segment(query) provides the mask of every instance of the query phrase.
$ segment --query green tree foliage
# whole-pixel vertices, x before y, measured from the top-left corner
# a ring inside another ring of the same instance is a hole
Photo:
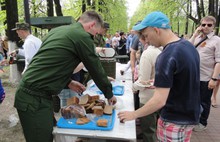
[[[210,15],[216,17],[217,21],[217,30],[219,26],[220,12],[219,0],[214,0],[210,1],[206,0],[155,0],[142,0],[137,10],[131,19],[130,25],[129,28],[132,28],[137,21],[141,20],[149,13],[153,11],[161,11],[165,13],[170,19],[172,28],[173,31],[179,33],[179,35],[183,34],[187,34],[190,35],[195,29],[197,24],[199,24],[200,19],[205,16]],[[216,29],[216,34],[218,34],[218,32]]]
[[[0,33],[3,33],[6,28],[6,25],[4,25],[4,22],[6,18],[6,11],[5,10],[1,10],[0,13],[0,22],[1,20],[0,25]]]
[[[130,28],[138,21],[143,19],[148,13],[155,11],[160,11],[166,14],[170,19],[171,25],[174,32],[184,33],[184,27],[186,19],[185,18],[184,10],[184,6],[179,2],[171,0],[159,0],[155,1],[152,0],[148,1],[142,1],[138,9],[135,13],[131,20],[131,23]],[[181,27],[181,29],[177,28],[180,27]],[[179,29],[180,31],[177,30]]]
[[[127,27],[128,19],[126,11],[127,11],[126,5],[126,1],[124,0],[98,0],[87,2],[90,0],[86,0],[84,4],[86,4],[86,10],[94,10],[99,12],[102,16],[104,20],[105,21],[109,23],[110,25],[109,33],[113,33],[112,34],[116,31],[127,31]],[[63,13],[64,15],[73,16],[76,20],[82,13],[82,4],[83,6],[82,0],[67,0],[63,1]]]

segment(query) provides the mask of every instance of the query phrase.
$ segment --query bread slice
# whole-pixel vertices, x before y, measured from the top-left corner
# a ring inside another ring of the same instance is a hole
[[[76,122],[76,124],[81,125],[87,124],[87,123],[91,121],[86,117],[81,117],[83,118],[78,118]]]
[[[87,94],[85,95],[80,97],[79,102],[80,105],[87,104],[89,100],[89,95]]]
[[[98,116],[102,116],[103,114],[103,110],[102,106],[94,106],[92,109],[94,114],[96,114]]]
[[[113,106],[111,105],[105,105],[104,111],[104,115],[105,114],[111,115],[113,110]]]
[[[79,102],[79,98],[75,96],[73,97],[72,97],[68,99],[67,100],[67,106],[75,104],[78,104]]]
[[[95,102],[95,101],[100,99],[99,96],[100,95],[96,95],[92,96],[89,96],[89,102]]]
[[[101,127],[107,127],[108,125],[108,120],[106,119],[101,119],[97,120],[97,125]]]

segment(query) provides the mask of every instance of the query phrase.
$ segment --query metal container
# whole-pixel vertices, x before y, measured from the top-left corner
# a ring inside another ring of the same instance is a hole
[[[116,59],[114,58],[100,58],[100,60],[105,71],[108,76],[115,78],[116,76]]]

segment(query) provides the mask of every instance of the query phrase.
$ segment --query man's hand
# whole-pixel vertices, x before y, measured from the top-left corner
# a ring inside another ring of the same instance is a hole
[[[115,81],[115,79],[111,77],[107,76],[108,79],[111,83],[111,81]]]
[[[96,47],[96,53],[98,53],[103,52],[101,53],[105,54],[105,48],[101,47]]]
[[[216,87],[217,83],[217,81],[214,81],[211,79],[208,84],[208,88],[210,89],[214,89]]]
[[[202,31],[202,27],[200,25],[195,31],[193,35],[195,37],[196,37],[201,34],[203,33],[201,33]]]
[[[117,100],[115,96],[113,94],[113,97],[109,99],[108,100],[109,105],[115,105],[117,102]]]
[[[10,54],[9,52],[9,56],[11,56],[16,57],[16,56],[18,52],[18,50],[16,50],[12,51]]]
[[[125,123],[123,122],[128,121],[135,120],[136,119],[135,112],[133,111],[122,111],[124,112],[119,112],[118,114],[118,118],[119,118],[121,123]]]
[[[85,91],[86,89],[86,87],[82,84],[76,81],[72,80],[69,84],[68,87],[72,90],[78,93],[81,93]]]

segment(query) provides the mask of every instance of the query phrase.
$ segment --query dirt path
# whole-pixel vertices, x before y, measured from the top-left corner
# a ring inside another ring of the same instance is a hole
[[[2,104],[0,104],[0,142],[25,142],[21,126],[19,122],[19,121],[16,109],[13,107],[15,90],[16,90],[16,85],[13,85],[9,83],[9,67],[6,67],[4,68],[5,72],[1,77],[2,83],[6,93],[6,97]]]

